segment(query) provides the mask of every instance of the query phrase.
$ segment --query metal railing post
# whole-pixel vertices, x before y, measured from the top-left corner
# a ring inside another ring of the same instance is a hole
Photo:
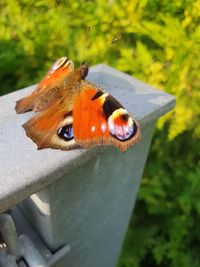
[[[107,148],[78,149],[70,151],[62,151],[50,149],[38,151],[35,144],[26,136],[21,125],[34,114],[29,113],[16,115],[14,108],[15,102],[34,88],[27,88],[0,98],[0,213],[17,204],[27,219],[51,252],[58,251],[47,263],[52,266],[67,267],[91,267],[115,267],[117,262],[124,237],[134,205],[151,142],[157,119],[174,107],[175,103],[174,97],[156,89],[112,68],[105,65],[97,65],[91,69],[88,79],[103,87],[121,102],[134,116],[141,126],[142,132],[142,138],[140,143],[132,147],[125,153],[121,153],[115,148]],[[17,248],[14,243],[10,245],[12,252]],[[63,256],[61,263],[55,263]],[[69,245],[72,249],[66,254],[69,250]]]

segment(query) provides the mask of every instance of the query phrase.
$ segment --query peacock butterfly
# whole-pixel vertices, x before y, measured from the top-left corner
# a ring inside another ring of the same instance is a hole
[[[88,73],[88,64],[82,64],[79,68],[75,69],[72,61],[66,57],[62,57],[55,62],[46,75],[37,86],[33,93],[24,98],[20,99],[17,103],[15,108],[17,113],[23,113],[32,110],[38,114],[23,125],[27,135],[38,145],[38,149],[49,148],[57,148],[67,150],[74,148],[78,145],[84,148],[87,148],[98,145],[112,145],[117,147],[122,152],[126,151],[128,147],[140,141],[141,134],[140,129],[138,124],[124,107],[113,97],[103,89],[95,84],[85,80]]]

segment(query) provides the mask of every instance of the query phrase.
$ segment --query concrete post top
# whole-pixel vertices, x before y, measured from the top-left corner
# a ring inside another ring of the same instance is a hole
[[[79,165],[87,161],[103,150],[103,148],[79,149],[69,151],[65,151],[50,149],[46,149],[38,151],[35,144],[27,137],[21,125],[34,115],[32,112],[19,115],[15,114],[15,102],[29,93],[33,91],[34,85],[19,91],[0,97],[0,212],[1,212],[11,207],[33,193],[38,191],[50,184],[54,182],[65,173],[70,171]],[[151,123],[174,107],[175,103],[175,98],[167,93],[157,90],[142,82],[112,68],[102,64],[90,68],[91,69],[87,79],[101,86],[119,100],[136,119],[142,127]]]

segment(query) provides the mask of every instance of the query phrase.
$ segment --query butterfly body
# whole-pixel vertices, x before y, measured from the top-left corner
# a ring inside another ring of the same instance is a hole
[[[36,90],[30,95],[18,101],[16,105],[16,109],[17,113],[22,113],[32,109],[38,114],[23,125],[27,135],[37,144],[39,149],[51,147],[52,148],[58,148],[66,150],[76,147],[78,145],[87,148],[97,145],[113,145],[117,147],[123,152],[130,146],[136,143],[140,140],[140,129],[137,123],[131,116],[127,110],[114,98],[110,94],[100,87],[92,83],[85,80],[88,73],[88,64],[84,64],[75,70],[72,62],[64,56],[55,63],[44,78],[37,86]]]

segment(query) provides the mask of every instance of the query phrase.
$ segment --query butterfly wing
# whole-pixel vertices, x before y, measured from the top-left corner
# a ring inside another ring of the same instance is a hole
[[[73,102],[69,95],[69,100],[65,95],[65,97],[56,101],[51,107],[41,112],[23,125],[27,135],[29,137],[37,144],[39,149],[46,148],[59,148],[65,150],[71,149],[79,145],[85,148],[98,145],[112,145],[118,147],[123,153],[129,147],[140,140],[140,129],[137,123],[117,100],[101,88],[93,84],[83,80],[76,89],[77,90]]]
[[[73,131],[73,123],[72,112],[66,109],[66,106],[63,105],[63,101],[59,101],[55,102],[51,107],[41,112],[24,124],[23,126],[26,132],[27,136],[31,138],[37,145],[38,149],[49,148],[57,148],[65,150],[73,148],[77,146],[74,140]]]
[[[123,152],[127,150],[127,148],[136,143],[140,140],[141,133],[138,124],[131,116],[127,110],[113,97],[106,92],[106,91],[92,83],[86,81],[82,81],[81,89],[75,98],[74,102],[73,111],[73,129],[75,141],[81,146],[85,148],[90,147],[94,145],[112,145],[117,147]]]
[[[69,149],[79,145],[86,148],[96,145],[114,145],[123,152],[130,146],[136,143],[140,140],[140,129],[137,123],[131,116],[127,110],[113,97],[104,90],[92,83],[80,79],[82,76],[73,72],[73,63],[66,58],[62,58],[56,62],[44,78],[39,84],[36,90],[29,96],[19,101],[16,106],[17,113],[21,113],[31,109],[41,112],[23,125],[27,135],[37,144],[39,149],[50,147],[51,148]]]
[[[15,108],[17,113],[23,113],[30,110],[39,111],[43,110],[51,105],[56,100],[60,98],[62,94],[61,87],[65,85],[66,79],[69,74],[70,73],[74,70],[74,66],[71,60],[70,61],[67,57],[63,57],[59,59],[58,59],[52,66],[46,75],[42,80],[37,86],[35,91],[30,95],[17,101],[16,107]]]

